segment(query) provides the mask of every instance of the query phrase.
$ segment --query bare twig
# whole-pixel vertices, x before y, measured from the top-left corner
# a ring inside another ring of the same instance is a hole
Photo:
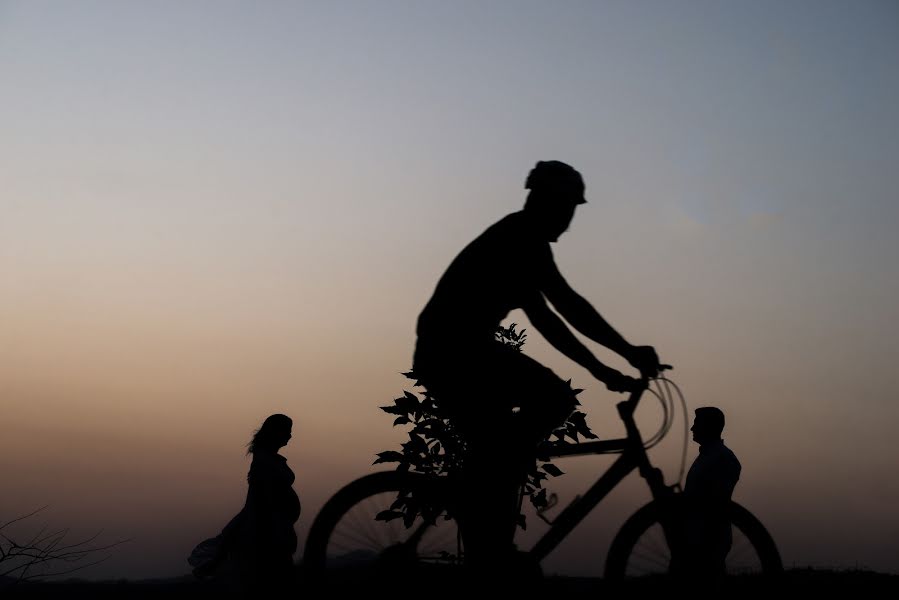
[[[0,524],[0,577],[12,583],[68,574],[101,563],[109,558],[108,555],[93,561],[64,568],[62,564],[77,563],[123,544],[130,540],[121,540],[100,546],[94,545],[102,531],[74,542],[66,543],[69,529],[65,528],[47,532],[47,526],[43,525],[24,543],[17,542],[14,535],[8,530],[10,525],[21,523],[48,508],[44,506],[38,509]]]

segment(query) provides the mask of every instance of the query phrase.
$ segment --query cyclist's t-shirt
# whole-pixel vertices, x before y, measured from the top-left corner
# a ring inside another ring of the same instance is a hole
[[[505,217],[487,229],[458,254],[439,281],[432,297],[419,316],[417,330],[418,336],[413,367],[416,377],[454,418],[458,427],[471,439],[492,440],[496,433],[495,424],[506,425],[515,408],[519,409],[515,427],[526,433],[525,439],[541,440],[566,419],[578,402],[570,384],[533,359],[496,339],[497,328],[511,310],[525,307],[531,301],[544,302],[542,291],[553,276],[560,279],[548,241],[534,230],[530,216],[518,211]]]
[[[549,243],[534,232],[523,212],[516,212],[505,217],[490,227],[461,251],[440,279],[432,296],[419,317],[417,327],[419,347],[432,345],[464,347],[492,342],[498,326],[511,310],[523,307],[527,299],[541,293],[542,281],[556,269]]]

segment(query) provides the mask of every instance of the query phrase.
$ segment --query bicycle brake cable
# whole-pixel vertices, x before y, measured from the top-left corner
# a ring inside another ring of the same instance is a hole
[[[645,441],[644,446],[647,450],[657,445],[667,435],[674,421],[675,412],[673,387],[681,404],[682,413],[684,417],[684,432],[681,456],[681,461],[677,483],[682,486],[685,470],[687,449],[688,445],[687,439],[688,429],[687,423],[688,419],[686,402],[678,385],[666,377],[658,377],[653,380],[657,389],[650,387],[646,389],[660,401],[663,409],[663,422],[658,431]]]
[[[684,417],[684,431],[680,471],[679,472],[678,485],[682,482],[684,477],[688,444],[688,434],[689,430],[688,425],[689,417],[686,402],[682,392],[677,384],[669,379],[665,377],[661,378],[670,396],[670,388],[673,387],[676,392],[681,404],[682,410]],[[673,404],[673,396],[672,401]]]

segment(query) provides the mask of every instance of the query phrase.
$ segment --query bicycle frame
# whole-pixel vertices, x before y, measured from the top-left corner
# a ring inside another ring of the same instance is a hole
[[[640,539],[659,525],[666,539],[660,560],[666,561],[669,570],[679,570],[689,558],[684,552],[683,507],[677,485],[666,486],[662,472],[650,463],[643,440],[634,420],[634,412],[651,381],[644,380],[627,400],[618,404],[619,415],[625,425],[626,437],[619,439],[556,445],[545,444],[538,448],[537,458],[548,460],[553,457],[615,453],[621,454],[583,496],[576,497],[553,521],[546,520],[550,527],[530,549],[525,551],[529,564],[541,563],[621,481],[636,469],[647,482],[654,500],[638,509],[625,523],[612,542],[606,564],[606,576],[616,580],[626,576]],[[363,476],[346,485],[329,499],[314,520],[304,549],[304,562],[314,571],[323,573],[327,568],[332,535],[340,531],[337,540],[349,540],[349,544],[338,542],[335,547],[344,554],[335,555],[338,559],[360,550],[377,563],[388,556],[392,563],[409,565],[425,561],[441,564],[460,564],[464,562],[464,548],[458,521],[448,528],[454,539],[444,538],[420,556],[418,547],[429,528],[437,524],[432,519],[424,519],[415,527],[406,522],[407,535],[387,529],[368,530],[369,535],[353,536],[365,519],[387,523],[397,519],[395,498],[403,497],[415,490],[422,493],[425,501],[430,494],[438,494],[448,520],[454,519],[452,509],[455,483],[449,477],[404,471],[384,471]],[[731,502],[730,517],[732,526],[739,531],[752,552],[750,570],[758,566],[763,573],[780,573],[783,567],[776,545],[760,521],[741,505]],[[668,430],[669,421],[650,440],[655,443]],[[388,496],[386,504],[375,499]]]
[[[620,452],[620,456],[583,496],[576,498],[551,522],[549,531],[540,538],[528,554],[538,561],[542,561],[623,479],[636,469],[647,482],[654,498],[658,499],[673,493],[672,488],[665,485],[662,472],[651,465],[640,434],[633,417],[636,408],[649,382],[644,380],[643,385],[632,393],[629,399],[618,404],[618,412],[625,426],[627,437],[618,439],[580,443],[569,447],[553,448],[541,456],[547,458]]]

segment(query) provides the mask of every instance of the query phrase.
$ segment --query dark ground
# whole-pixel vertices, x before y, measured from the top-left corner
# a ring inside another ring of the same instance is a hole
[[[482,593],[501,594],[505,597],[540,598],[587,596],[605,598],[656,598],[665,596],[696,597],[696,590],[691,587],[679,587],[664,579],[636,580],[613,586],[598,578],[559,577],[551,576],[523,583],[516,588],[504,583],[465,580],[456,574],[449,576],[431,573],[418,577],[405,574],[398,577],[343,575],[325,584],[311,582],[299,572],[296,586],[277,596],[301,598],[415,597],[420,599],[474,596],[480,597]],[[899,576],[860,570],[839,571],[804,569],[791,569],[779,577],[745,576],[731,577],[706,597],[759,599],[771,594],[778,598],[786,594],[817,595],[828,598],[832,594],[862,598],[899,598]],[[76,580],[52,582],[32,582],[0,587],[0,598],[133,598],[137,599],[186,598],[219,598],[233,596],[233,590],[187,577],[166,580],[97,582]],[[265,597],[271,594],[252,594],[251,597]]]

